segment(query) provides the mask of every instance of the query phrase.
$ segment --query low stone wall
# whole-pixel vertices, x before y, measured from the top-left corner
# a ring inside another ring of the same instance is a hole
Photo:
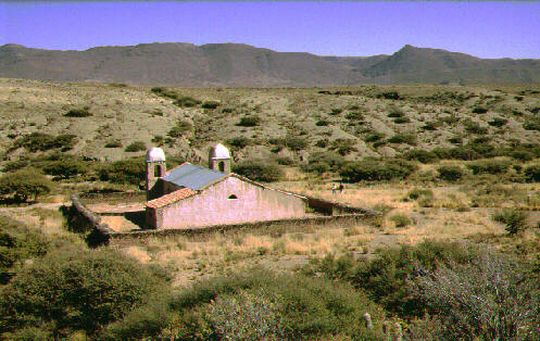
[[[265,228],[280,228],[288,226],[311,225],[350,224],[377,218],[381,216],[379,212],[315,198],[308,197],[308,205],[316,211],[326,215],[287,219],[225,225],[216,225],[198,228],[145,230],[124,232],[117,232],[111,229],[107,224],[103,223],[101,217],[85,206],[79,195],[73,195],[71,198],[72,204],[69,222],[73,230],[79,232],[88,232],[87,241],[91,246],[101,245],[132,239],[145,239],[149,237],[163,237],[179,235],[201,235],[209,233],[222,232],[233,230],[249,230]],[[121,196],[115,194],[115,198],[121,199]],[[87,198],[88,194],[83,196]],[[113,215],[122,215],[116,213]]]
[[[78,196],[81,202],[83,202],[87,204],[92,203],[97,203],[105,201],[132,202],[142,202],[146,201],[146,191],[137,191],[135,192],[118,192],[96,193],[80,193]]]

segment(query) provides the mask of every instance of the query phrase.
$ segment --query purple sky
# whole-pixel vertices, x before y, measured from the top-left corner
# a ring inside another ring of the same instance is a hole
[[[283,51],[305,51],[323,55],[339,55],[364,56],[382,53],[391,54],[406,44],[422,47],[442,48],[488,58],[506,57],[519,58],[540,58],[540,2],[434,2],[203,2],[36,2],[0,1],[0,44],[16,43],[31,47],[54,49],[86,49],[94,46],[111,45],[130,45],[153,42],[190,42],[198,45],[207,43],[236,42]]]

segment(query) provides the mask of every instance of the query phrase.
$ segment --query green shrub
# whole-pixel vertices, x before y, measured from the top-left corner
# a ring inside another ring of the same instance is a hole
[[[283,140],[283,144],[289,149],[293,151],[298,151],[303,150],[307,147],[308,143],[308,142],[304,137],[288,135]]]
[[[186,120],[181,119],[177,121],[176,125],[172,127],[169,131],[167,135],[171,137],[172,138],[177,138],[184,135],[185,134],[193,131],[193,127],[194,128],[192,123]]]
[[[540,165],[532,165],[525,168],[524,173],[527,180],[527,181],[532,182],[540,182]]]
[[[412,121],[407,117],[399,117],[395,119],[394,120],[393,122],[397,124],[402,124],[409,123]]]
[[[438,156],[433,152],[424,150],[422,149],[415,149],[405,153],[404,157],[408,160],[413,160],[418,161],[425,164],[434,162],[438,160]]]
[[[493,215],[493,220],[501,223],[505,224],[505,228],[507,232],[511,235],[518,233],[518,232],[527,228],[527,223],[528,215],[526,212],[513,209],[507,209],[498,212]]]
[[[449,165],[447,166],[441,166],[436,170],[439,174],[439,178],[446,181],[452,182],[460,180],[464,175],[464,171],[463,170],[460,166],[455,166]]]
[[[448,340],[530,340],[535,339],[538,334],[537,328],[540,323],[540,305],[538,293],[540,289],[538,279],[523,271],[523,267],[517,260],[493,253],[485,253],[465,264],[442,264],[433,272],[425,276],[418,277],[417,285],[413,293],[423,301],[431,314],[435,314],[442,328],[430,328],[439,334],[433,339]]]
[[[407,144],[415,146],[417,142],[416,136],[412,134],[406,133],[398,133],[391,137],[387,140],[389,143],[402,144],[404,143]]]
[[[471,169],[474,175],[483,174],[503,174],[507,172],[510,166],[510,162],[506,160],[483,160],[481,161],[477,161],[466,166]]]
[[[367,135],[364,140],[366,142],[376,142],[382,140],[385,136],[385,134],[379,132],[375,132]]]
[[[227,143],[233,147],[237,148],[238,149],[242,149],[251,144],[249,143],[251,142],[249,138],[243,136],[239,136],[227,140]]]
[[[104,165],[98,172],[100,180],[105,181],[109,181],[115,183],[138,185],[144,180],[146,171],[144,161],[138,158],[134,159],[123,160]]]
[[[351,162],[342,167],[340,173],[343,179],[348,182],[356,182],[365,180],[368,181],[386,181],[398,179],[405,179],[416,170],[417,166],[410,162],[401,160],[378,161],[376,160],[365,160],[363,161]]]
[[[0,215],[0,284],[6,284],[19,270],[26,262],[34,258],[44,256],[48,251],[50,247],[50,240],[38,230],[29,228],[7,217]]]
[[[50,325],[56,338],[66,337],[75,331],[83,330],[89,335],[93,335],[106,325],[120,319],[130,310],[149,300],[152,294],[166,292],[166,288],[162,273],[155,272],[137,262],[118,253],[105,249],[90,251],[73,249],[60,252],[50,253],[42,259],[25,268],[15,277],[1,293],[0,306],[4,331],[12,331],[25,327],[46,324]]]
[[[404,245],[400,247],[380,250],[376,257],[370,261],[358,260],[346,255],[338,258],[332,255],[322,259],[314,260],[304,271],[309,274],[323,274],[328,278],[334,280],[344,280],[349,282],[357,288],[365,290],[370,298],[382,305],[388,312],[397,313],[400,317],[423,316],[425,311],[425,305],[422,299],[411,295],[412,285],[411,280],[417,276],[427,275],[431,271],[445,264],[466,264],[477,257],[479,250],[472,245],[453,242],[430,241],[428,240],[414,246]]]
[[[209,339],[213,336],[219,339],[267,339],[314,339],[343,338],[376,339],[382,336],[381,329],[382,311],[361,293],[354,290],[351,286],[317,278],[310,278],[299,275],[278,275],[263,270],[251,269],[242,273],[205,281],[184,292],[172,302],[172,306],[185,322],[170,326],[177,329],[174,338],[183,339],[198,335],[202,339]],[[362,318],[366,312],[370,314],[374,323],[374,330],[368,330]]]
[[[37,200],[38,196],[48,194],[51,190],[53,186],[49,180],[39,172],[34,169],[27,169],[29,168],[16,171],[15,172],[6,174],[0,178],[0,196],[7,198],[12,198],[17,202],[25,202],[29,199]]]
[[[178,97],[174,103],[176,105],[180,107],[186,107],[184,108],[194,107],[200,104],[201,103],[200,101],[189,96],[180,96],[182,97]]]
[[[533,130],[540,131],[540,119],[536,118],[530,118],[526,120],[525,120],[523,124],[523,128],[526,130]]]
[[[317,126],[327,126],[331,123],[329,121],[324,119],[322,119],[318,120],[315,124]]]
[[[317,153],[313,153],[309,158],[307,164],[302,167],[304,171],[317,173],[322,174],[329,171],[338,171],[342,166],[346,162],[342,155],[334,152],[319,152]]]
[[[353,121],[363,121],[364,119],[364,114],[358,111],[350,111],[352,112],[348,112],[345,116],[346,119]]]
[[[408,192],[407,196],[408,198],[413,200],[417,200],[423,197],[427,197],[432,198],[433,196],[433,191],[429,189],[427,189],[415,188]]]
[[[207,109],[216,109],[219,105],[220,107],[220,102],[216,101],[204,101],[201,105],[202,108]]]
[[[497,127],[501,127],[507,124],[509,120],[498,117],[496,117],[487,123],[491,126]]]
[[[89,112],[88,108],[83,108],[81,109],[72,109],[67,112],[64,116],[69,117],[78,117],[76,118],[84,117],[88,117],[94,115],[90,112]]]
[[[409,225],[412,223],[412,220],[407,216],[403,214],[397,214],[390,216],[388,219],[392,222],[394,223],[395,227],[399,228],[408,226]]]
[[[233,170],[236,173],[244,176],[252,180],[258,181],[271,182],[280,180],[283,176],[283,172],[279,166],[271,162],[262,160],[246,160],[234,165]]]
[[[125,151],[126,152],[135,152],[144,151],[146,150],[146,146],[144,142],[140,141],[136,141],[126,146]]]
[[[534,153],[524,150],[516,150],[508,153],[509,156],[516,160],[523,161],[529,161],[533,160],[536,156]]]
[[[333,141],[332,140],[331,149],[336,151],[340,155],[344,156],[352,152],[357,150],[355,146],[357,142],[353,139],[337,139]]]
[[[276,161],[279,165],[283,165],[290,166],[295,164],[295,162],[292,158],[285,156],[281,157],[277,157],[276,160]]]
[[[472,113],[479,114],[483,114],[488,112],[488,109],[484,107],[480,106],[477,106],[472,109]]]
[[[47,151],[53,149],[61,149],[62,151],[66,151],[72,149],[76,143],[77,138],[75,135],[65,134],[54,136],[48,134],[35,132],[20,138],[15,142],[15,147],[23,147],[31,152],[43,151]]]
[[[259,116],[255,115],[251,115],[249,116],[245,116],[240,119],[239,123],[236,124],[239,126],[248,127],[252,127],[257,126],[260,124],[261,120]]]
[[[381,98],[393,100],[397,100],[401,99],[401,98],[398,92],[394,91],[386,91],[376,95],[377,98]]]
[[[107,148],[121,148],[122,146],[122,145],[121,141],[115,140],[114,140],[106,143],[104,147]]]
[[[79,160],[73,159],[67,158],[69,159],[64,159],[53,161],[48,162],[43,168],[43,170],[46,174],[51,175],[58,177],[65,178],[69,178],[87,173],[88,169],[88,164]]]
[[[481,125],[477,123],[472,121],[466,121],[464,125],[466,133],[467,132],[473,134],[483,135],[488,133],[488,129],[485,127],[479,126]]]

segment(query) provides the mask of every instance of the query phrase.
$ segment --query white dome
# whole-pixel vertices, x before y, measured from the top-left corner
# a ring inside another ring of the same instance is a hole
[[[220,144],[218,144],[212,148],[211,153],[211,157],[217,159],[230,159],[230,153],[228,148],[227,148],[223,145],[219,143]]]
[[[156,147],[152,147],[154,148],[149,149],[146,154],[146,162],[162,162],[166,161],[165,153],[164,153],[163,149]]]

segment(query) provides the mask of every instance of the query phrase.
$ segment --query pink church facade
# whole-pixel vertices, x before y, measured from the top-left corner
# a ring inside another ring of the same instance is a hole
[[[242,178],[233,174],[231,174],[224,179],[200,191],[194,191],[187,193],[186,197],[171,203],[165,202],[153,205],[151,200],[147,206],[147,226],[156,229],[180,229],[208,227],[214,225],[223,225],[297,218],[305,217],[307,201],[302,196],[265,187]],[[169,196],[175,196],[174,192]]]

